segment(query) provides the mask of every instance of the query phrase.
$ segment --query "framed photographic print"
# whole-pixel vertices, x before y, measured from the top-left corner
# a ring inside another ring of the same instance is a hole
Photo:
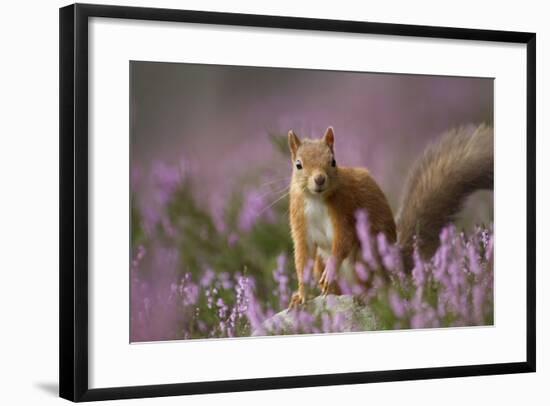
[[[529,33],[256,15],[78,4],[60,9],[60,396],[75,401],[83,401],[528,372],[535,371],[535,34]]]

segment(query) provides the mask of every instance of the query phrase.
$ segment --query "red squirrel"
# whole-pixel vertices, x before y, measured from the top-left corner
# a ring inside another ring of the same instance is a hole
[[[309,260],[314,260],[313,274],[319,284],[322,294],[337,293],[332,272],[337,274],[343,269],[349,273],[353,268],[359,248],[355,225],[357,211],[364,208],[368,213],[372,235],[384,233],[389,242],[397,243],[401,250],[405,267],[410,269],[415,240],[421,255],[425,258],[432,257],[439,243],[439,232],[460,210],[464,201],[470,194],[479,189],[493,189],[493,130],[489,126],[481,125],[474,129],[464,127],[448,132],[438,143],[430,145],[413,169],[407,182],[399,213],[395,222],[391,208],[382,190],[367,169],[337,166],[335,155],[335,137],[333,128],[329,127],[321,139],[301,139],[291,130],[288,134],[288,141],[293,167],[290,189],[290,222],[298,287],[290,302],[290,309],[306,302],[307,295],[303,272]]]

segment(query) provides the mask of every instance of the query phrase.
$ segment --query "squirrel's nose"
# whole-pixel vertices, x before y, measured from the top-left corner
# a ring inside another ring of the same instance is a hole
[[[325,182],[326,178],[324,175],[318,174],[320,175],[315,176],[314,180],[315,182],[318,186],[322,186]]]

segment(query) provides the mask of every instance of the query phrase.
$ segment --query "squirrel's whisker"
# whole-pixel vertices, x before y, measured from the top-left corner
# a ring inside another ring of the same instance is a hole
[[[275,179],[268,181],[257,186],[260,188],[274,184],[280,183],[284,181],[289,182],[291,178],[292,177],[288,176],[287,177]]]
[[[260,210],[260,212],[258,212],[258,215],[262,214],[264,212],[275,205],[278,202],[290,194],[290,191],[289,191],[285,193],[273,202],[267,206]]]
[[[270,195],[277,194],[277,195],[279,194],[290,188],[290,185],[285,186],[285,187],[278,190],[270,190],[263,193],[258,197],[262,198]]]

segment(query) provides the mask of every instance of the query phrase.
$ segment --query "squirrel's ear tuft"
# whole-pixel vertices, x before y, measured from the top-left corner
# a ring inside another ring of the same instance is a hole
[[[293,161],[296,157],[296,155],[297,151],[301,144],[301,142],[297,135],[291,130],[288,133],[288,141],[289,147],[292,157]]]
[[[332,127],[328,127],[323,138],[323,140],[330,148],[332,151],[334,144],[334,130]]]

